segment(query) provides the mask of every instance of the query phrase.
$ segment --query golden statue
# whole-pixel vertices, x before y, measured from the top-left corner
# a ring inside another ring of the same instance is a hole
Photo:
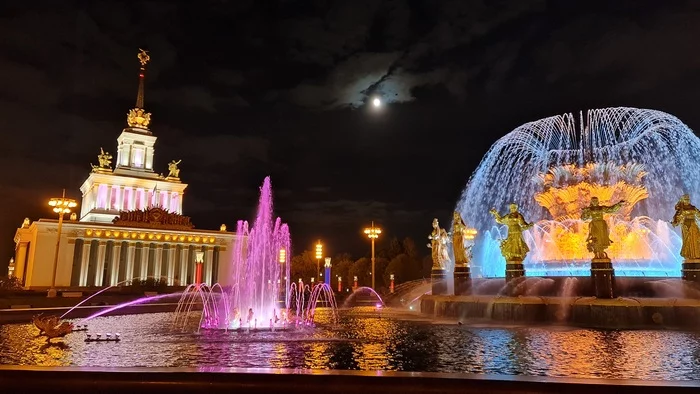
[[[40,331],[39,335],[46,336],[48,343],[52,338],[62,337],[72,332],[74,327],[71,323],[63,321],[62,324],[57,316],[45,316],[37,315],[32,318],[32,322]]]
[[[177,161],[173,160],[168,164],[169,173],[167,177],[170,178],[170,177],[175,178],[179,178],[179,174],[180,170],[178,167],[182,160]]]
[[[523,261],[526,255],[530,251],[524,240],[522,233],[534,225],[526,222],[523,216],[518,210],[517,204],[513,203],[509,205],[510,212],[502,216],[493,207],[490,211],[497,223],[506,225],[508,229],[507,237],[501,241],[501,251],[506,261]]]
[[[445,269],[450,259],[447,249],[447,243],[449,243],[449,238],[446,231],[439,227],[439,223],[437,218],[435,218],[432,223],[433,227],[433,231],[428,238],[432,241],[428,246],[431,250],[431,255],[433,263],[432,269]]]
[[[696,219],[700,217],[700,210],[690,203],[690,198],[688,194],[684,194],[680,199],[675,206],[675,213],[671,225],[676,226],[681,225],[682,237],[682,246],[680,254],[685,260],[693,260],[700,259],[700,231]]]
[[[137,56],[138,60],[139,60],[142,67],[143,67],[149,62],[150,58],[147,51],[143,50],[144,49],[139,48],[139,52]]]
[[[609,237],[609,231],[607,223],[602,215],[607,214],[611,214],[617,212],[622,206],[626,204],[626,200],[622,200],[611,206],[605,206],[599,205],[599,199],[593,196],[589,206],[583,209],[581,217],[582,220],[591,220],[589,227],[589,233],[586,239],[587,250],[594,253],[594,259],[607,259],[608,257],[605,251],[612,242]]]
[[[468,245],[467,243],[470,238],[467,227],[458,211],[454,211],[453,218],[452,241],[453,252],[455,261],[455,266],[468,266],[470,261],[472,245]]]
[[[29,228],[29,227],[31,223],[30,219],[28,218],[29,217],[25,218],[22,224],[22,228]]]
[[[129,111],[127,115],[127,123],[129,127],[139,128],[144,129],[148,129],[148,125],[150,124],[151,118],[151,114],[146,112],[143,108],[134,108]]]
[[[101,153],[98,157],[99,167],[102,168],[107,168],[111,169],[111,161],[113,157],[107,152],[106,154],[103,149],[104,148],[100,148],[101,152]]]

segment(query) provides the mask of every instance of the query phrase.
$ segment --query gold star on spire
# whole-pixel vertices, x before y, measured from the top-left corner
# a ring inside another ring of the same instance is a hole
[[[148,126],[150,122],[150,116],[152,115],[144,110],[144,88],[146,65],[150,62],[150,57],[147,51],[139,48],[139,53],[136,55],[140,63],[139,82],[136,104],[135,108],[129,111],[127,115],[127,124],[131,127],[148,130]]]

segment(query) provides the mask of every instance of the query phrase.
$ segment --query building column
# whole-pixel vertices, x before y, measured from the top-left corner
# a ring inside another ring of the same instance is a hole
[[[141,280],[145,280],[147,275],[148,269],[148,262],[149,258],[150,248],[148,243],[142,243],[141,254],[140,258],[141,260],[139,266],[139,272],[135,272],[135,276]]]
[[[121,283],[127,279],[128,270],[130,261],[130,243],[127,242],[125,248],[124,245],[124,241],[119,241],[120,249],[124,248],[125,249],[119,254],[123,253],[124,257],[120,257],[118,261],[118,266],[116,279],[117,283]]]
[[[113,244],[112,253],[109,265],[108,272],[109,277],[108,284],[110,286],[118,284],[119,275],[121,248],[121,241],[115,241]]]
[[[214,285],[212,282],[213,274],[212,276],[213,270],[212,272],[213,260],[213,246],[205,246],[204,267],[204,282],[210,286]]]
[[[104,271],[106,247],[107,246],[105,241],[100,241],[98,248],[97,261],[95,265],[96,270],[94,283],[90,284],[96,286],[102,286],[102,283]]]
[[[111,202],[113,189],[112,185],[107,185],[107,189],[106,198],[105,208],[108,210],[111,210],[112,208],[112,204]]]
[[[169,191],[165,191],[165,203],[164,203],[162,208],[168,212],[172,212],[170,210],[170,206],[171,200],[170,202],[171,196],[171,192]]]
[[[218,283],[219,275],[219,265],[220,251],[220,247],[216,246],[215,245],[212,249],[213,260],[212,267],[212,282],[216,283],[217,281]]]
[[[160,248],[162,253],[161,254],[159,271],[159,279],[163,280],[167,285],[168,281],[168,272],[169,258],[170,254],[169,253],[171,245],[167,244],[161,244]]]
[[[15,258],[15,267],[14,276],[18,278],[23,286],[25,282],[25,278],[24,278],[28,245],[28,242],[19,242],[16,249]]]
[[[189,247],[186,245],[181,245],[180,262],[180,272],[178,273],[180,285],[184,286],[188,285],[187,280]]]
[[[184,198],[184,192],[178,194],[177,207],[177,211],[176,213],[180,215],[182,214],[182,206]]]
[[[137,246],[135,242],[128,242],[127,252],[125,264],[126,268],[125,273],[125,277],[120,279],[120,281],[129,279],[129,284],[134,277],[136,264],[135,265],[136,246]]]
[[[91,245],[92,241],[89,239],[84,240],[81,262],[80,277],[79,285],[84,287],[87,286],[88,269],[90,261]]]
[[[161,266],[164,265],[163,260],[163,244],[159,242],[156,246],[153,264],[154,265],[153,270],[153,276],[158,280],[163,276]]]
[[[123,187],[121,186],[117,186],[116,189],[116,194],[114,198],[114,204],[113,209],[119,211],[123,210],[122,209]]]
[[[177,248],[177,244],[169,244],[168,254],[167,271],[166,275],[168,279],[168,285],[173,287],[174,283],[175,269],[174,270],[175,265],[175,261]]]

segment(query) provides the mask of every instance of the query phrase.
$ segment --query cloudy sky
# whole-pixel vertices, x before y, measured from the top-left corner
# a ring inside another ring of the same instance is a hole
[[[35,219],[49,215],[45,200],[66,188],[69,195],[80,199],[79,189],[102,147],[113,153],[128,110],[134,105],[137,80],[137,47],[149,49],[152,60],[147,78],[146,107],[152,114],[152,131],[157,137],[156,168],[165,173],[168,160],[182,159],[181,176],[188,185],[184,208],[198,228],[213,228],[253,217],[258,188],[266,174],[272,177],[277,213],[290,224],[296,252],[309,248],[318,237],[325,241],[329,255],[349,251],[357,257],[370,251],[360,229],[372,220],[381,224],[387,237],[426,237],[433,216],[446,221],[472,171],[493,142],[522,123],[556,114],[608,106],[633,106],[659,109],[675,115],[695,129],[700,129],[700,112],[696,110],[700,89],[700,3],[691,1],[644,1],[298,0],[219,0],[188,2],[65,1],[58,2],[10,3],[0,6],[0,128],[6,141],[0,145],[0,237],[0,269],[13,254],[12,234],[25,216]],[[378,112],[365,104],[375,95],[388,103]]]

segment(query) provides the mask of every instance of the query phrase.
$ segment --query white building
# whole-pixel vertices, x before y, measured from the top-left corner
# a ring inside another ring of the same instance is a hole
[[[213,284],[229,270],[225,263],[232,261],[233,245],[237,238],[235,233],[227,232],[224,224],[220,230],[196,230],[188,217],[182,215],[182,203],[187,184],[181,183],[177,161],[171,161],[167,176],[159,175],[153,169],[156,138],[149,128],[150,114],[143,109],[145,67],[150,58],[142,50],[139,55],[141,66],[136,107],[127,114],[127,126],[117,138],[117,156],[114,169],[111,165],[112,156],[101,150],[98,161],[81,187],[82,201],[79,218],[76,214],[63,221],[55,280],[56,288],[72,288],[113,285],[134,279],[151,277],[166,280],[169,285],[183,285],[195,282],[195,251],[204,251],[203,283]],[[21,280],[25,288],[41,289],[51,287],[58,226],[58,219],[42,219],[32,222],[27,218],[15,234],[14,275]]]

